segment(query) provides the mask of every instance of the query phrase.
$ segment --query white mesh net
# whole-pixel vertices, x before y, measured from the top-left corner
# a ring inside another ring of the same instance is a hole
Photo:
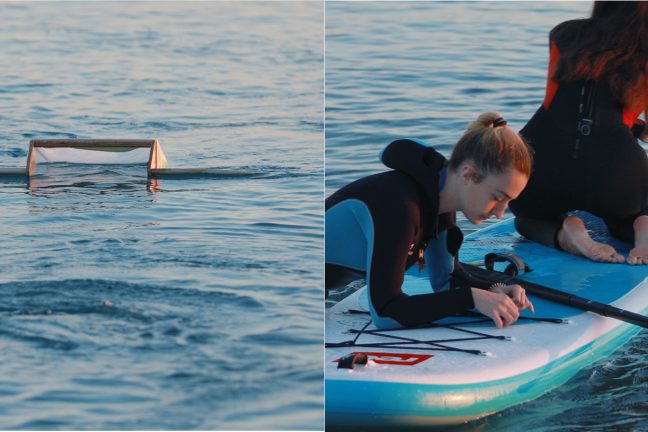
[[[91,149],[68,147],[58,147],[54,148],[38,147],[34,148],[37,157],[36,163],[55,163],[59,162],[85,164],[147,164],[152,149],[143,147],[137,148],[126,148],[114,146],[97,149],[95,148]],[[166,166],[166,159],[163,164]]]
[[[153,170],[167,168],[167,160],[157,140],[146,141],[142,140],[32,140],[27,165],[27,175],[33,175],[36,171],[38,163],[49,163],[94,164],[98,165],[111,164],[140,164],[147,165],[149,173]]]

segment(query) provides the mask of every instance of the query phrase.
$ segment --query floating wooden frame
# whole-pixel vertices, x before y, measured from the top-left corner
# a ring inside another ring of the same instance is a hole
[[[147,176],[154,178],[194,178],[240,176],[248,176],[256,174],[243,170],[237,170],[213,168],[168,168],[166,158],[158,140],[126,139],[37,139],[31,140],[25,169],[17,168],[8,168],[0,169],[0,175],[7,176],[25,176],[29,178],[36,174],[38,148],[70,148],[95,151],[108,151],[116,149],[150,148],[147,164]]]
[[[30,176],[36,173],[36,148],[71,148],[95,151],[107,151],[112,148],[149,148],[150,150],[147,165],[147,174],[151,176],[151,170],[166,168],[166,158],[162,150],[158,140],[121,140],[99,139],[90,140],[78,139],[48,139],[44,140],[31,140],[28,155],[26,169],[26,174]]]

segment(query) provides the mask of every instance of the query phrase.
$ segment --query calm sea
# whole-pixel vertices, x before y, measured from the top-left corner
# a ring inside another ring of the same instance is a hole
[[[171,167],[220,167],[253,170],[258,176],[201,180],[165,180],[149,185],[143,167],[55,166],[41,172],[36,183],[0,181],[0,429],[323,429],[322,321],[323,203],[323,32],[324,6],[322,2],[251,2],[2,3],[0,7],[0,166],[22,167],[25,163],[30,138],[143,138],[160,140]]]
[[[539,106],[544,96],[548,55],[548,32],[561,21],[588,16],[592,3],[520,2],[326,2],[326,196],[354,179],[386,169],[377,161],[380,150],[393,139],[404,137],[419,137],[448,155],[467,124],[481,112],[495,110],[503,114],[513,128],[519,130]],[[534,401],[457,429],[488,431],[550,431],[597,430],[648,431],[648,333],[644,331],[606,361],[594,364],[582,371],[567,384]],[[328,306],[361,286],[361,282],[328,299]],[[476,228],[460,217],[460,224],[466,233]]]

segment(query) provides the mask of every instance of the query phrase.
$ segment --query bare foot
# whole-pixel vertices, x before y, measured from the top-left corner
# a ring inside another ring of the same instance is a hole
[[[627,262],[632,265],[637,265],[648,264],[648,216],[643,215],[634,220],[633,226],[635,234],[635,247],[630,250]]]
[[[575,216],[569,216],[563,222],[562,228],[558,234],[558,242],[561,248],[575,255],[582,256],[597,262],[623,263],[626,259],[616,251],[612,246],[594,241],[588,233],[582,220]]]

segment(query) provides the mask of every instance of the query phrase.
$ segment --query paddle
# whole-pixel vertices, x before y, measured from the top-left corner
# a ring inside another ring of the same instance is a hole
[[[499,272],[485,269],[469,264],[462,263],[461,266],[470,276],[493,283],[503,283],[507,285],[517,284],[521,286],[529,293],[541,298],[583,310],[599,314],[600,315],[613,318],[643,327],[648,329],[648,317],[629,311],[606,304],[594,301],[555,289],[521,279]]]

